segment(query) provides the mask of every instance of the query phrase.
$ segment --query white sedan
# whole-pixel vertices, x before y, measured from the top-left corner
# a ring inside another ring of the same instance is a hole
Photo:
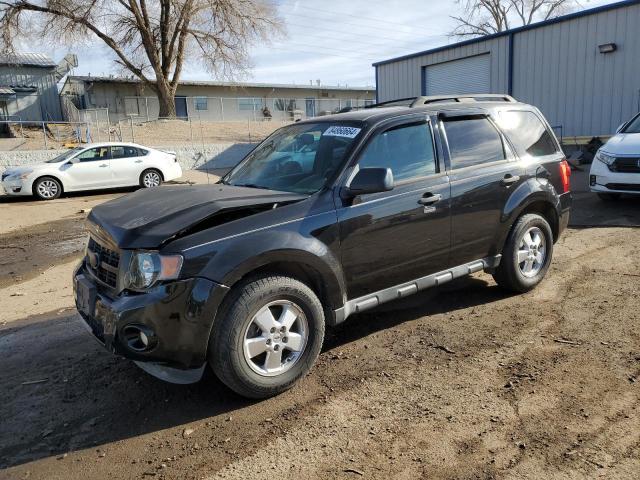
[[[2,185],[7,195],[34,195],[44,200],[56,199],[64,192],[79,191],[134,186],[138,185],[147,188],[159,186],[163,181],[172,180],[182,176],[182,170],[173,152],[166,152],[131,143],[110,143],[89,144],[72,149],[44,163],[9,169],[2,173]]]

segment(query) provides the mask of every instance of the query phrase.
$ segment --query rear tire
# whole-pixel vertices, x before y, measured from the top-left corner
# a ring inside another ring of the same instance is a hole
[[[548,222],[541,216],[537,214],[526,214],[518,219],[511,231],[504,248],[501,261],[493,276],[498,285],[508,290],[521,293],[531,290],[542,281],[551,263],[553,251],[553,235]]]
[[[298,280],[282,276],[263,276],[250,279],[233,288],[220,310],[220,316],[216,319],[209,343],[208,356],[209,363],[218,378],[231,389],[242,396],[255,399],[267,398],[278,394],[292,387],[296,382],[310,371],[320,352],[324,337],[325,322],[322,304],[310,288]]]
[[[33,186],[33,194],[38,198],[42,200],[51,200],[59,198],[61,195],[63,190],[62,185],[59,180],[53,177],[42,177],[37,179]]]
[[[163,181],[163,177],[161,172],[156,169],[148,169],[144,170],[140,176],[140,186],[144,188],[153,188],[161,185]]]
[[[608,202],[617,201],[621,198],[621,194],[619,193],[598,193],[599,198],[603,201]]]

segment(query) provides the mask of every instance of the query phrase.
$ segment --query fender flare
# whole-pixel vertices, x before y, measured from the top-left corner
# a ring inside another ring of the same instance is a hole
[[[555,217],[548,219],[554,231],[554,235],[560,213],[560,198],[552,184],[546,179],[531,178],[516,188],[512,193],[506,203],[501,214],[501,224],[505,227],[499,230],[496,240],[497,250],[497,254],[502,251],[513,225],[517,219],[533,205],[544,205],[554,213]]]
[[[257,236],[253,235],[240,241],[236,237],[235,241],[226,243],[209,262],[203,272],[203,276],[231,288],[238,282],[253,272],[268,270],[269,265],[280,267],[275,271],[283,271],[302,269],[313,285],[309,285],[320,294],[331,309],[339,308],[344,305],[346,294],[346,284],[339,260],[324,242],[318,239],[288,232],[269,231]],[[228,262],[224,259],[234,259]]]

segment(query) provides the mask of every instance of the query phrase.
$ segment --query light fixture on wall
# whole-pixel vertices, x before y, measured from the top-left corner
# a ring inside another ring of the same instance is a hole
[[[603,54],[615,52],[617,49],[617,45],[614,43],[605,43],[607,44],[602,44],[598,46],[599,52]]]

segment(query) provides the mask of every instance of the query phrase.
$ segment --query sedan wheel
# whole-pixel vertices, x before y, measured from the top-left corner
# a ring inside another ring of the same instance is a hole
[[[141,179],[141,183],[143,187],[147,188],[151,188],[159,186],[162,182],[162,179],[160,173],[154,170],[149,170],[142,173]]]
[[[58,198],[62,192],[62,187],[60,183],[55,179],[51,177],[45,177],[40,179],[35,183],[34,188],[34,194],[41,199],[46,200],[50,200]]]

